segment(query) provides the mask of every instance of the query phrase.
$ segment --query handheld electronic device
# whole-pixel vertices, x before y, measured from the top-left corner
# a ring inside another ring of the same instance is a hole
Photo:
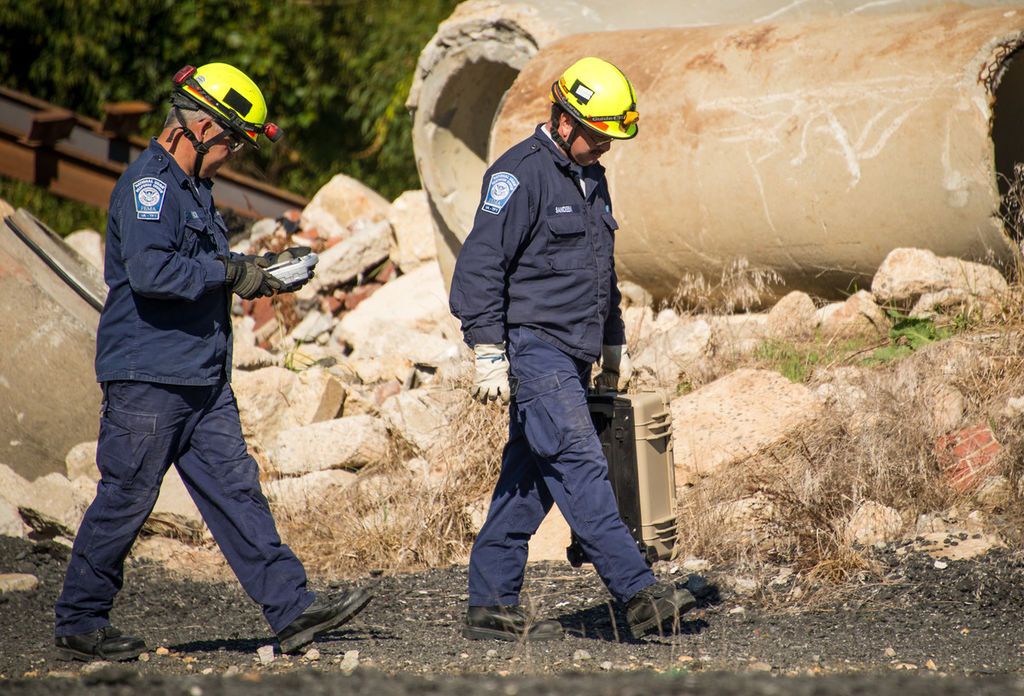
[[[314,252],[306,255],[273,265],[264,270],[282,282],[285,289],[304,281],[313,276],[313,270],[317,263],[318,257]]]

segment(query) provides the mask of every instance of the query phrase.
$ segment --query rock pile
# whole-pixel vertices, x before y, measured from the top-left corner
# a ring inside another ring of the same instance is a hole
[[[339,174],[320,190],[304,210],[256,223],[247,238],[234,242],[233,250],[257,254],[298,245],[310,246],[320,257],[314,279],[296,294],[234,303],[233,381],[245,435],[261,467],[264,490],[275,507],[300,510],[329,488],[352,486],[362,469],[403,461],[397,471],[435,475],[449,440],[451,420],[467,402],[462,388],[471,373],[471,354],[463,345],[458,324],[448,311],[446,287],[436,258],[433,226],[424,191],[408,191],[390,203],[357,181]],[[636,370],[633,388],[666,390],[670,392],[677,485],[687,488],[751,458],[815,424],[825,413],[840,407],[852,412],[845,425],[853,431],[871,420],[857,376],[838,369],[812,387],[785,379],[777,371],[745,367],[706,380],[708,362],[721,356],[746,357],[772,341],[860,339],[870,344],[886,338],[891,322],[887,309],[922,318],[953,312],[978,312],[987,318],[1000,310],[1009,287],[996,269],[913,249],[895,249],[880,267],[869,290],[858,291],[843,301],[820,306],[804,292],[790,292],[766,312],[729,315],[685,315],[666,307],[656,311],[650,295],[634,283],[622,282],[624,315]],[[85,442],[67,453],[67,476],[52,475],[30,482],[0,464],[0,534],[72,538],[96,484],[95,442]],[[937,379],[932,417],[936,449],[949,459],[950,478],[963,490],[983,489],[990,506],[1010,493],[1011,485],[990,462],[998,452],[994,436],[972,450],[972,424],[963,423],[963,394]],[[173,468],[147,526],[151,533],[199,542],[209,534]],[[853,511],[842,534],[851,543],[872,544],[912,531],[892,509],[866,499]],[[721,513],[749,543],[760,544],[765,521],[778,513],[772,501],[741,496],[722,505]],[[554,515],[533,547],[531,558],[561,558],[569,535],[564,522]],[[101,266],[98,234],[80,231],[68,239],[86,258]],[[475,505],[477,524],[486,499]]]

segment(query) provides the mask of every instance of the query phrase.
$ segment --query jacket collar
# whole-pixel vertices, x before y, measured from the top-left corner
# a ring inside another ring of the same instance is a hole
[[[538,124],[533,137],[550,153],[555,164],[560,169],[568,176],[572,176],[572,162],[561,148],[557,146],[551,138],[543,129],[543,124]],[[605,169],[599,162],[582,168],[583,177],[588,183],[588,196],[594,189],[598,181],[604,176]]]

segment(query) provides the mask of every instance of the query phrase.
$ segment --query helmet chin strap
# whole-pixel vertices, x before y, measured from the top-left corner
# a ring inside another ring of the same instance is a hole
[[[196,156],[193,167],[192,177],[199,178],[199,174],[205,154],[209,152],[210,148],[204,141],[200,141],[188,126],[185,118],[180,108],[176,104],[173,108],[175,116],[179,123],[184,136],[189,140],[195,150]]]
[[[557,127],[551,129],[551,139],[563,150],[570,161],[575,162],[571,154],[571,146],[579,136],[581,126],[578,121],[572,119],[573,126],[568,139],[563,138],[558,131]]]

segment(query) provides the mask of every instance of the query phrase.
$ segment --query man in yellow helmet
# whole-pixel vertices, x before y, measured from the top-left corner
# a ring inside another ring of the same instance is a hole
[[[248,299],[296,289],[301,283],[287,287],[264,269],[275,262],[306,255],[310,250],[301,246],[259,258],[229,252],[226,225],[213,202],[211,177],[243,147],[257,147],[260,133],[275,141],[281,130],[266,120],[267,106],[259,89],[245,74],[228,64],[214,63],[197,68],[185,67],[175,76],[172,106],[162,132],[123,174],[111,195],[106,236],[105,278],[109,291],[98,326],[96,368],[104,395],[96,457],[102,480],[77,533],[62,592],[56,606],[55,638],[59,656],[68,659],[132,660],[147,649],[143,639],[123,634],[110,624],[109,611],[122,584],[124,560],[154,505],[165,473],[173,464],[233,570],[279,638],[282,652],[292,652],[313,640],[315,635],[348,621],[368,603],[371,594],[359,589],[328,600],[307,590],[305,568],[281,539],[260,485],[258,466],[246,449],[231,385],[231,293]]]
[[[634,87],[617,66],[590,56],[571,65],[552,86],[550,122],[539,125],[533,135],[502,154],[485,175],[480,208],[456,263],[450,297],[451,310],[461,320],[464,337],[476,354],[476,380],[472,394],[481,401],[509,401],[510,427],[501,470],[487,518],[476,539],[469,562],[469,604],[462,635],[472,639],[545,640],[563,636],[559,622],[533,619],[521,608],[519,600],[529,540],[553,504],[557,505],[613,596],[626,605],[628,626],[636,637],[655,630],[696,604],[690,592],[656,580],[620,516],[608,476],[607,464],[585,400],[593,362],[602,359],[598,389],[623,389],[630,376],[613,254],[616,225],[600,158],[614,142],[637,136],[639,115]]]

